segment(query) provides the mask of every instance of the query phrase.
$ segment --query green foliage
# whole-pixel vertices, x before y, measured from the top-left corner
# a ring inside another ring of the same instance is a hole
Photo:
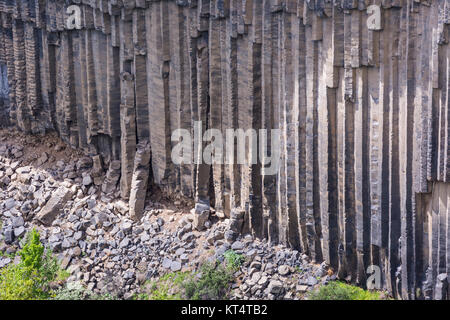
[[[201,275],[198,279],[192,278],[182,284],[185,289],[185,294],[188,299],[199,300],[199,299],[208,300],[224,299],[227,295],[230,284],[233,279],[232,272],[221,264],[206,263],[201,266]]]
[[[296,265],[295,270],[296,272],[301,274],[305,272],[304,271],[301,267],[297,266]]]
[[[9,254],[5,252],[0,252],[0,257],[6,258],[10,258],[12,261],[15,257],[15,255],[13,254]]]
[[[234,250],[229,250],[224,253],[224,256],[226,264],[226,265],[229,270],[233,272],[238,271],[240,267],[244,262],[245,261],[245,257],[241,254],[237,254]]]
[[[115,296],[109,293],[104,293],[106,294],[92,294],[90,298],[90,300],[119,300]]]
[[[59,268],[58,267],[57,278],[56,276],[56,281],[61,282],[65,282],[70,276],[70,272],[66,270]]]
[[[114,300],[115,298],[108,294],[100,295],[96,294],[89,290],[83,287],[82,283],[76,282],[74,283],[70,283],[58,290],[50,297],[54,300]]]
[[[17,265],[10,265],[0,270],[0,300],[31,300],[36,299],[36,292],[35,283],[34,279],[27,274],[25,274],[25,269],[24,269]]]
[[[133,298],[133,300],[150,300],[150,296],[146,293],[138,293],[140,294],[136,294]]]
[[[71,283],[58,290],[53,294],[52,299],[55,300],[85,300],[87,295],[86,289],[79,283]]]
[[[49,289],[49,283],[56,280],[60,272],[60,268],[56,258],[53,257],[50,251],[45,252],[44,247],[40,241],[38,232],[34,229],[27,234],[23,247],[17,254],[22,259],[17,265],[11,264],[0,270],[0,300],[20,300],[43,299],[50,297],[51,293]]]
[[[163,288],[159,288],[152,292],[150,296],[149,295],[149,300],[181,300],[181,297],[179,293],[173,294],[169,293],[169,288],[167,287],[161,287]]]
[[[172,273],[169,273],[163,276],[156,282],[150,284],[150,293],[141,293],[134,297],[139,300],[181,300],[183,288],[182,284],[186,281],[187,278],[191,276],[189,272],[176,272]]]
[[[22,262],[22,266],[30,270],[39,270],[42,266],[43,262],[44,246],[40,243],[39,233],[34,229],[29,233],[27,234],[26,241],[22,249],[19,253]]]
[[[327,285],[321,287],[313,292],[308,296],[309,300],[381,300],[380,293],[375,291],[368,291],[358,287],[341,282],[337,281],[333,281]]]
[[[233,279],[233,273],[229,267],[224,264],[217,263],[204,263],[200,268],[200,273],[183,272],[169,273],[161,277],[158,281],[149,283],[143,286],[147,289],[133,297],[137,300],[174,300],[187,299],[198,300],[202,299],[209,300],[226,298],[231,283]]]

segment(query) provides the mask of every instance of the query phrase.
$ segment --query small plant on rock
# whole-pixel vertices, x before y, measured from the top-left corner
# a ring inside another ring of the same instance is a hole
[[[237,254],[234,250],[229,250],[224,253],[224,256],[226,264],[226,265],[229,270],[233,272],[238,271],[241,266],[244,262],[245,261],[245,257],[241,254]]]
[[[181,295],[182,283],[186,280],[190,273],[184,272],[177,272],[175,273],[170,273],[165,275],[161,277],[157,283],[153,283],[152,288],[153,289],[149,297],[151,301],[152,300],[181,300]]]
[[[188,299],[199,300],[214,300],[226,298],[230,284],[233,279],[231,272],[222,264],[208,263],[204,263],[201,267],[199,277],[194,277],[184,283],[185,292]]]
[[[114,296],[107,294],[101,295],[93,293],[93,292],[85,288],[81,283],[77,282],[72,282],[74,283],[69,283],[65,286],[54,293],[52,299],[55,300],[114,300]]]

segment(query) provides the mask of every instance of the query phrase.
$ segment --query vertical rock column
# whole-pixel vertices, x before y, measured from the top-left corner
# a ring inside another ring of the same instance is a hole
[[[173,55],[171,62],[174,69],[174,79],[176,94],[176,102],[172,101],[176,109],[176,114],[172,117],[174,125],[178,128],[188,130],[192,135],[192,118],[191,114],[190,85],[191,79],[190,75],[189,52],[189,41],[190,41],[187,16],[189,12],[187,5],[187,0],[183,6],[173,3],[169,11],[169,18],[173,23],[173,28],[170,28],[170,38]],[[194,167],[192,160],[188,163],[182,163],[174,173],[177,175],[176,180],[179,185],[176,187],[182,195],[191,198],[194,196]],[[222,97],[218,93],[218,98]]]
[[[46,122],[39,120],[42,109],[41,83],[40,74],[40,69],[39,46],[40,46],[38,33],[32,21],[25,23],[24,28],[26,63],[27,89],[27,105],[30,106],[30,111],[34,120],[31,125],[32,125],[31,130],[35,133],[42,133],[46,131],[42,124]]]
[[[4,13],[0,13],[0,24],[1,28],[0,33],[0,125],[8,126],[9,118],[9,86],[8,82],[7,69],[7,54],[5,44],[7,43],[6,39],[7,35],[7,31],[4,27],[5,24],[4,19],[6,19],[6,15]]]
[[[171,121],[169,91],[169,79],[172,71],[170,57],[170,43],[169,30],[171,26],[168,13],[168,3],[164,1],[151,3],[146,11],[146,29],[147,51],[147,72],[149,125],[150,127],[150,139],[152,154],[152,170],[154,182],[164,190],[170,193],[174,186],[170,186],[168,179],[174,179],[175,175],[170,174],[171,164],[171,132],[170,127]]]
[[[112,153],[112,159],[119,160],[121,153],[121,145],[120,114],[121,92],[121,84],[120,71],[121,67],[120,58],[120,10],[117,6],[109,5],[109,12],[110,33],[107,37],[107,94],[108,98],[107,103],[107,111],[109,114],[109,131],[112,141],[112,145],[111,149]]]
[[[134,170],[132,179],[130,197],[130,215],[132,219],[137,221],[141,219],[144,212],[147,189],[148,180],[150,168],[150,143],[146,140],[142,140],[137,146],[137,150],[135,156]]]
[[[19,128],[26,132],[31,132],[30,114],[27,103],[26,88],[26,61],[25,50],[24,27],[23,21],[19,19],[13,19],[12,24],[13,38],[14,58],[15,86],[15,94],[17,109],[17,124]]]
[[[121,80],[121,103],[120,107],[121,133],[121,151],[122,173],[120,185],[121,195],[123,199],[128,199],[130,194],[132,178],[134,166],[134,157],[136,150],[136,120],[135,97],[134,77],[132,73],[132,69],[134,57],[134,50],[132,32],[132,11],[123,7],[120,23],[120,40]]]
[[[223,27],[223,20],[219,18],[214,6],[210,8],[212,9],[211,15],[216,18],[209,20],[209,49],[210,65],[209,70],[210,112],[209,127],[212,129],[222,133],[222,93],[221,52],[221,33],[225,31]],[[226,205],[224,195],[225,192],[224,187],[224,164],[222,163],[213,163],[212,170],[214,189],[214,206],[217,211],[223,212]],[[221,154],[224,155],[223,148]]]
[[[15,75],[14,50],[13,40],[12,21],[11,16],[6,10],[7,8],[5,7],[5,11],[1,13],[2,19],[2,23],[4,46],[4,51],[5,59],[7,70],[7,76],[9,88],[9,123],[15,124],[16,119],[16,101],[15,82],[16,84]]]
[[[274,75],[277,71],[278,63],[274,56],[276,47],[276,36],[273,35],[273,30],[276,30],[276,24],[275,19],[271,12],[271,1],[265,0],[262,5],[262,124],[262,128],[268,130],[269,133],[271,129],[278,129],[278,124],[274,118],[274,102],[275,96],[273,79]],[[278,178],[278,174],[264,174],[265,171],[263,167],[262,187],[264,234],[271,242],[277,243],[279,238],[278,229],[278,219],[276,201],[276,193]],[[266,147],[266,156],[271,155],[273,150],[271,136],[272,135],[268,135]]]

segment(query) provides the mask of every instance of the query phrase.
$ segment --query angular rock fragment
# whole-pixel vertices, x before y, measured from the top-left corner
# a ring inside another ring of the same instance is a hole
[[[137,150],[135,156],[135,160],[134,169],[131,186],[130,198],[129,202],[130,212],[129,211],[130,216],[133,220],[137,220],[141,219],[144,211],[145,205],[146,196],[150,167],[150,158],[151,154],[150,143],[146,140],[137,144]]]
[[[92,158],[88,157],[83,157],[76,163],[76,167],[78,171],[85,169],[88,169],[92,167],[93,166],[93,162]]]
[[[205,225],[209,218],[210,214],[210,206],[206,204],[202,203],[197,203],[194,210],[193,215],[193,227],[199,231],[205,229]]]
[[[87,175],[84,176],[82,182],[82,183],[84,186],[88,186],[92,184],[93,182],[91,176],[87,174]]]
[[[118,183],[120,179],[121,173],[121,163],[119,160],[115,160],[111,162],[104,181],[102,185],[102,192],[106,193],[107,194],[115,192],[117,189]]]
[[[18,238],[22,237],[25,233],[26,231],[24,227],[22,226],[15,228],[14,231],[14,235],[17,239]]]
[[[4,235],[4,240],[6,244],[12,244],[15,238],[14,231],[12,228],[9,228],[5,230]]]
[[[283,290],[283,286],[282,282],[281,282],[277,280],[273,280],[269,283],[268,287],[268,291],[273,294],[276,295],[281,294]]]
[[[92,158],[93,162],[92,175],[94,177],[99,177],[103,175],[104,173],[102,159],[100,155],[97,155]]]
[[[67,201],[73,196],[71,190],[63,186],[57,189],[46,204],[37,215],[35,219],[45,225],[49,226],[57,216],[62,210]]]
[[[230,222],[229,229],[232,231],[239,233],[243,230],[242,229],[244,223],[244,219],[245,211],[236,209],[235,209],[231,211],[230,216]]]
[[[448,285],[449,287],[447,274],[443,273],[444,274],[439,274],[437,277],[435,292],[435,300],[447,300],[448,298]]]

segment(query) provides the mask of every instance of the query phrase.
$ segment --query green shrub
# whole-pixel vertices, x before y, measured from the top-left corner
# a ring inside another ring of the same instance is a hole
[[[133,299],[140,300],[174,300],[187,299],[198,300],[203,299],[207,300],[220,299],[225,299],[229,290],[230,284],[233,279],[232,271],[223,264],[205,263],[200,268],[200,273],[182,272],[170,273],[163,276],[156,282],[147,283],[145,286],[147,289],[140,293],[135,295]]]
[[[11,265],[0,270],[0,300],[31,300],[36,299],[36,294],[35,281],[27,274],[25,274],[25,270],[19,266]]]
[[[69,271],[59,268],[58,269],[57,276],[55,280],[59,282],[65,282],[70,276],[71,275]]]
[[[152,289],[151,293],[149,297],[150,300],[181,300],[180,285],[184,280],[186,276],[186,273],[179,272],[177,273],[171,273],[167,274],[160,278],[158,282],[152,284]]]
[[[146,293],[137,293],[139,294],[135,294],[135,297],[134,295],[133,300],[150,300],[150,296]]]
[[[182,284],[185,289],[185,294],[188,299],[199,300],[199,299],[208,300],[224,299],[227,295],[230,284],[233,279],[231,272],[221,264],[205,263],[200,267],[201,275],[198,279],[193,277]]]
[[[237,254],[234,250],[229,250],[224,253],[224,256],[226,264],[226,265],[229,270],[233,272],[237,271],[244,262],[245,261],[245,257],[241,254]]]
[[[375,291],[368,291],[358,287],[341,282],[337,281],[333,281],[326,285],[322,286],[318,289],[312,292],[309,296],[309,300],[381,300],[380,293]]]
[[[183,283],[192,275],[188,272],[175,272],[173,273],[169,273],[161,277],[158,281],[154,282],[148,284],[149,292],[143,292],[138,294],[134,296],[134,299],[139,300],[181,300],[183,292]]]
[[[24,267],[30,270],[38,270],[42,268],[43,262],[44,247],[40,241],[39,234],[34,228],[30,233],[27,234],[26,240],[20,252],[19,250],[19,255],[21,258],[21,262]]]
[[[54,293],[52,299],[55,300],[85,300],[87,295],[88,295],[85,288],[79,283],[71,283],[58,290]]]
[[[75,283],[70,283],[55,292],[52,297],[53,300],[114,300],[115,298],[111,295],[107,294],[101,295],[96,294],[89,290],[84,288],[82,284],[78,282],[73,282]]]
[[[0,300],[20,300],[43,299],[50,297],[51,293],[49,289],[49,283],[57,279],[60,269],[57,259],[53,257],[50,251],[45,252],[44,247],[40,241],[38,232],[34,229],[26,235],[22,249],[18,253],[21,259],[17,265],[11,264],[0,270]]]

